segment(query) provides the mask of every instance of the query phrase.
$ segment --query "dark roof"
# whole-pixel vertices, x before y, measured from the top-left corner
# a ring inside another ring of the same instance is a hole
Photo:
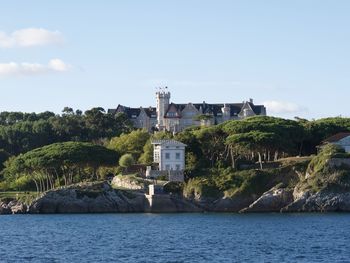
[[[329,137],[322,142],[323,143],[331,143],[338,142],[338,141],[347,137],[350,136],[350,132],[342,132],[338,133],[330,137]]]
[[[203,112],[203,114],[210,114],[208,115],[218,116],[218,113],[222,114],[222,109],[225,105],[230,108],[230,115],[233,116],[237,115],[241,112],[242,108],[244,105],[244,103],[230,103],[209,104],[204,102],[202,103],[192,103],[192,104],[199,112],[200,108]],[[265,109],[264,105],[254,105],[253,103],[249,102],[248,102],[255,114],[258,115],[264,113]],[[165,114],[168,112],[171,106],[175,106],[181,118],[181,114],[182,110],[189,104],[177,104],[171,103],[168,108]]]
[[[142,107],[138,108],[133,108],[124,106],[119,104],[117,108],[115,109],[108,109],[108,113],[112,114],[116,114],[120,112],[125,113],[128,117],[129,118],[134,118],[139,116],[141,111]],[[157,113],[156,112],[156,108],[154,107],[150,107],[148,108],[144,108],[144,110],[148,117],[152,118],[156,118]]]
[[[157,116],[156,108],[154,107],[150,107],[148,108],[144,108],[145,111],[148,117],[152,118],[156,118]]]
[[[203,114],[206,114],[216,116],[222,114],[222,109],[225,105],[230,108],[230,116],[234,116],[238,115],[241,111],[245,103],[219,103],[211,104],[205,102],[201,103],[191,103],[198,111],[202,110]],[[108,109],[108,113],[115,114],[120,112],[124,112],[130,118],[136,118],[132,116],[139,116],[141,111],[142,107],[138,108],[132,108],[121,105],[117,105],[119,106],[115,109]],[[170,103],[168,108],[165,113],[165,117],[171,107],[175,107],[177,111],[178,115],[173,117],[177,118],[181,117],[181,113],[184,109],[189,103],[179,103],[181,104]],[[256,115],[260,115],[266,111],[264,105],[255,105],[251,102],[247,102],[250,106]],[[149,118],[156,118],[157,114],[155,107],[151,107],[147,108],[143,108]]]

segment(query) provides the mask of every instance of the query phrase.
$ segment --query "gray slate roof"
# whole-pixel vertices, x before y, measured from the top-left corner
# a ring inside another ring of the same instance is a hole
[[[160,145],[164,146],[162,145],[173,146],[181,146],[186,147],[187,145],[182,143],[182,142],[177,141],[172,139],[164,139],[162,140],[153,140],[151,143],[154,145]]]

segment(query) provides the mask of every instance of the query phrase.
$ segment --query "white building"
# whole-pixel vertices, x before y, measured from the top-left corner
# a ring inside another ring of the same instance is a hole
[[[186,145],[178,141],[174,140],[156,140],[152,142],[154,149],[154,163],[158,164],[158,169],[152,171],[152,167],[148,165],[146,172],[146,177],[156,179],[160,176],[166,176],[168,181],[182,182],[184,181],[185,159],[185,149]]]
[[[262,105],[255,105],[252,99],[238,103],[207,103],[204,101],[200,103],[175,103],[171,102],[171,95],[167,88],[163,88],[156,92],[156,107],[146,107],[132,108],[120,105],[115,109],[109,109],[108,113],[113,114],[124,113],[130,120],[136,128],[142,128],[151,131],[157,130],[162,131],[164,130],[174,132],[178,132],[192,126],[206,126],[215,125],[230,120],[238,120],[247,118],[247,117],[259,115],[266,116],[266,108]],[[232,96],[228,93],[228,97]]]
[[[185,169],[185,149],[186,145],[178,141],[174,140],[156,140],[152,142],[154,149],[154,163],[159,163],[159,171],[181,171]]]

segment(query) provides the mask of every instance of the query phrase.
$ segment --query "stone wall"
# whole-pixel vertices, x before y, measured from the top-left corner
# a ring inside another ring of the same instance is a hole
[[[183,182],[184,180],[184,176],[183,171],[166,171],[152,170],[148,170],[146,173],[146,177],[149,178],[155,178],[155,179],[161,176],[165,176],[166,177],[168,181]]]

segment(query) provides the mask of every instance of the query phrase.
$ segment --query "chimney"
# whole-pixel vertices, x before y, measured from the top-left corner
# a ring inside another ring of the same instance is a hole
[[[249,101],[252,105],[253,103],[253,99],[251,98],[250,97]]]

